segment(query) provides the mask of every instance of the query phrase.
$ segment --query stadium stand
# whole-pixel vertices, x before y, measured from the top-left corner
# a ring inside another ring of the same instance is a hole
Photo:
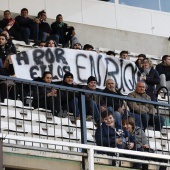
[[[0,139],[1,137],[0,146],[0,167],[3,163],[4,170],[25,169],[29,170],[34,169],[44,170],[51,169],[62,169],[66,170],[73,166],[76,169],[87,169],[91,170],[96,169],[124,169],[124,167],[131,169],[134,163],[138,163],[149,164],[149,169],[158,169],[160,165],[170,167],[169,161],[170,161],[169,153],[170,149],[170,130],[169,132],[170,125],[169,110],[170,106],[168,96],[164,99],[158,94],[158,102],[151,102],[131,99],[124,96],[107,95],[114,100],[118,98],[126,101],[133,100],[131,101],[153,104],[157,109],[157,115],[163,115],[166,119],[165,125],[161,131],[154,131],[154,127],[148,127],[145,132],[149,142],[150,148],[152,148],[155,153],[149,153],[113,148],[109,148],[97,146],[96,145],[95,137],[96,125],[94,120],[86,121],[85,115],[81,115],[81,120],[76,121],[72,113],[66,112],[66,115],[53,116],[50,110],[40,108],[34,109],[32,106],[32,94],[30,93],[27,97],[27,105],[24,105],[24,101],[20,101],[19,99],[14,100],[8,99],[10,98],[5,99],[3,103],[0,103]],[[42,83],[23,80],[1,76],[0,80],[8,79],[17,82],[21,82],[24,84],[29,84],[33,86],[44,86],[44,88],[53,87],[59,91],[62,90],[67,92],[71,90],[78,94],[79,92],[80,108],[85,106],[83,98],[85,93],[101,96],[106,95],[100,92],[91,92],[80,89],[69,88],[58,85],[53,85],[49,86]],[[27,45],[24,42],[13,40],[18,53],[37,48],[38,47],[33,47],[34,43]],[[145,156],[148,158],[159,158],[167,161],[164,162],[154,161],[146,159],[144,160],[121,156],[122,154],[126,155]],[[139,53],[134,52],[129,52],[128,59],[135,62]],[[152,59],[154,65],[160,62],[160,58],[153,55],[147,55],[148,58]],[[110,50],[113,51],[113,49],[107,48],[95,48],[97,52],[104,53]],[[98,152],[107,152],[116,153],[116,156],[109,156],[106,154],[99,154]],[[114,50],[117,58],[122,50]],[[116,166],[112,166],[113,160],[116,160]],[[82,114],[86,112],[82,108]]]

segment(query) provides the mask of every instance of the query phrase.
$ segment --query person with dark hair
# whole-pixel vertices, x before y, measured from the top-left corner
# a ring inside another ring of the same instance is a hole
[[[103,102],[101,98],[102,97],[98,95],[94,95],[89,93],[85,95],[86,105],[86,115],[91,115],[94,119],[96,123],[96,126],[99,126],[101,122],[101,115],[99,107],[104,103],[101,102]],[[97,81],[95,77],[94,76],[90,76],[87,81],[87,85],[86,85],[82,88],[86,90],[97,91],[96,87],[97,83]]]
[[[145,133],[140,127],[136,126],[135,127],[135,123],[133,117],[129,116],[127,117],[122,120],[122,124],[123,128],[125,128],[135,139],[136,146],[135,146],[137,151],[137,149],[139,149],[143,150],[145,152],[149,152],[151,151],[151,147],[150,149],[148,138],[147,138]],[[148,170],[148,164],[142,164],[142,170]],[[158,160],[154,159],[153,159],[151,160],[163,162],[167,162],[166,160],[156,159]],[[161,166],[160,166],[159,170],[165,170],[168,168]],[[146,160],[150,158],[145,158]],[[153,150],[152,151],[153,153]]]
[[[33,86],[33,98],[32,107],[33,105],[34,109],[39,108],[50,109],[53,114],[53,115],[57,116],[60,111],[60,107],[59,100],[58,96],[57,91],[55,88],[40,86]],[[37,81],[49,84],[53,83],[52,82],[52,76],[51,72],[47,71],[46,70],[43,74],[42,78],[38,77],[39,78],[34,79],[34,81]]]
[[[69,26],[65,23],[63,22],[63,18],[61,14],[58,14],[56,17],[56,21],[51,24],[52,32],[53,34],[57,34],[59,37],[59,43],[61,43],[64,48],[68,42],[71,41],[72,37],[75,35],[75,31],[73,26]]]
[[[41,48],[46,46],[46,42],[40,41],[38,45],[40,48],[41,46]]]
[[[128,51],[124,51],[124,50],[120,52],[120,57],[118,58],[124,59],[128,59]]]
[[[158,85],[160,82],[159,74],[158,74],[157,70],[154,69],[153,66],[151,59],[147,58],[143,59],[143,67],[139,69],[141,73],[141,80],[145,82],[147,86],[146,93],[148,95],[149,95],[152,101],[157,101],[156,90],[155,85]]]
[[[127,131],[125,131],[121,129],[116,129],[114,119],[112,113],[112,112],[106,110],[102,113],[102,117],[103,121],[101,126],[96,129],[95,136],[96,144],[99,146],[110,147],[114,148],[116,147],[120,149],[125,149],[134,150],[135,148],[135,140],[133,136]],[[141,165],[140,163],[135,163],[132,168],[140,169]],[[115,153],[105,152],[99,153],[104,154],[106,154],[111,156],[115,156]],[[115,160],[114,162],[113,160],[112,165],[115,166],[116,164]],[[121,155],[123,156],[122,153]]]
[[[114,51],[108,51],[107,50],[106,55],[115,56],[116,55]]]
[[[44,42],[52,39],[53,40],[55,41],[58,46],[59,38],[60,37],[56,34],[52,34],[52,31],[50,25],[46,22],[47,16],[45,11],[43,10],[38,13],[38,18],[40,22],[39,25],[39,37],[40,41],[44,41]]]
[[[45,45],[45,47],[57,47],[57,45],[55,41],[50,39],[50,40],[47,41]]]
[[[142,121],[143,126],[144,130],[149,126],[147,125],[152,125],[156,131],[161,131],[162,128],[164,124],[164,117],[163,117],[159,115],[155,115],[155,109],[153,105],[147,103],[143,103],[131,101],[130,100],[127,102],[131,112],[137,114],[139,114]],[[141,81],[140,81],[138,82],[137,82],[135,91],[132,92],[128,94],[128,97],[140,99],[146,100],[150,101],[151,100],[150,96],[146,94],[146,86],[145,82]]]
[[[75,93],[70,91],[66,91],[62,90],[61,93],[61,103],[63,111],[65,111],[65,110],[74,114],[75,119],[78,120],[80,119],[80,111],[78,105],[78,99]],[[70,72],[66,72],[64,75],[62,84],[60,84],[68,87],[76,87],[76,86],[73,82],[73,80],[74,78],[72,73]]]
[[[105,102],[107,106],[106,108],[110,111],[112,111],[114,119],[115,119],[115,123],[117,128],[121,128],[122,123],[121,122],[122,118],[128,115],[130,115],[134,117],[135,118],[135,122],[139,127],[143,128],[141,124],[140,117],[138,114],[132,113],[128,111],[128,108],[126,102],[117,98],[110,97],[104,96],[103,97],[104,104]],[[115,95],[123,95],[119,92],[121,91],[116,90],[116,85],[113,79],[107,79],[106,82],[106,86],[104,90],[102,90],[102,92]]]
[[[38,18],[36,18],[32,19],[28,17],[28,9],[24,8],[22,9],[21,10],[21,15],[17,16],[15,19],[18,23],[21,28],[21,31],[20,31],[22,35],[22,37],[25,43],[27,44],[31,43],[29,41],[29,38],[32,38],[36,44],[39,39],[39,24],[40,22]]]
[[[139,69],[142,68],[143,64],[142,65],[144,58],[145,60],[146,56],[145,54],[140,54],[137,56],[138,58],[135,62],[136,65]]]
[[[93,46],[89,44],[85,44],[83,48],[83,50],[92,51],[93,51],[94,47]]]
[[[169,91],[170,89],[170,56],[168,55],[164,55],[162,58],[162,62],[160,64],[156,65],[156,68],[154,68],[158,71],[160,78],[160,84],[157,88],[163,87],[167,87]]]
[[[4,11],[4,19],[0,21],[0,28],[3,30],[8,32],[10,36],[11,36],[15,37],[13,38],[20,41],[22,40],[22,34],[20,32],[20,27],[17,21],[13,19],[12,20],[11,13],[9,10],[5,10],[7,11]]]

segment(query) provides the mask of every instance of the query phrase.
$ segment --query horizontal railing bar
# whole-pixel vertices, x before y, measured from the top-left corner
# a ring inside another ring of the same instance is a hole
[[[0,80],[2,77],[2,79],[6,79],[13,80],[17,82],[27,83],[33,85],[38,85],[48,87],[55,87],[61,90],[66,90],[75,91],[79,92],[86,93],[94,94],[104,96],[112,97],[124,100],[133,101],[135,102],[146,103],[154,105],[162,106],[166,107],[170,107],[170,104],[160,102],[156,102],[152,101],[144,100],[136,98],[129,98],[131,97],[117,95],[111,94],[95,91],[82,89],[80,88],[76,88],[65,86],[53,84],[46,83],[35,81],[28,80],[17,78],[4,76],[0,76]]]
[[[107,159],[116,160],[130,162],[139,163],[139,159],[130,158],[124,157],[114,157],[103,155],[102,156],[99,154],[94,154],[95,159],[96,158]],[[159,165],[163,166],[167,166],[170,167],[170,164],[166,163],[152,161],[151,159],[151,161],[147,160],[149,161],[145,160],[141,160],[140,158],[140,163],[145,164],[157,165],[161,166]]]
[[[57,153],[66,154],[73,155],[82,156],[86,156],[87,158],[87,153],[77,152],[72,151],[68,151],[57,149],[53,150],[55,149],[43,148],[38,147],[34,146],[33,147],[29,146],[31,147],[24,145],[20,145],[16,144],[18,145],[13,144],[3,143],[3,147],[8,147],[12,148],[25,149],[32,150],[41,151],[48,152]]]
[[[129,150],[119,149],[115,148],[111,148],[99,146],[88,145],[84,144],[73,143],[60,141],[49,140],[43,139],[32,138],[28,137],[20,136],[5,134],[0,133],[0,138],[3,139],[8,139],[24,141],[39,143],[51,144],[55,145],[66,146],[77,148],[81,148],[89,150],[91,148],[93,148],[93,150],[100,151],[109,152],[120,153],[129,155],[142,156],[148,157],[157,158],[163,159],[170,160],[170,155],[166,155],[151,153],[136,151],[130,150],[130,153]]]

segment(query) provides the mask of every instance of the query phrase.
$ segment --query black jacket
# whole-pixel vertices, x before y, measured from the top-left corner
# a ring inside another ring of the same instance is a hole
[[[60,38],[62,41],[63,42],[65,40],[66,34],[67,33],[69,29],[67,28],[67,24],[65,23],[64,22],[62,27],[59,27],[59,26],[58,22],[55,22],[51,24],[52,33],[55,34],[57,34]]]
[[[150,96],[152,101],[156,101],[156,90],[155,85],[158,85],[160,82],[160,78],[158,73],[157,70],[156,70],[152,67],[149,73],[149,74],[146,75],[146,79],[145,81],[147,85],[146,92],[146,94]],[[143,72],[143,69],[140,69],[141,73]]]
[[[68,101],[74,98],[75,97],[77,97],[77,94],[71,91],[63,90],[62,89],[60,93],[61,95],[60,100],[61,98],[61,104],[66,104],[67,102]],[[61,85],[69,87],[73,87],[76,88],[76,86],[72,84],[69,84],[65,82],[64,81]]]
[[[118,108],[122,107],[123,102],[119,99],[118,98],[108,97],[104,96],[103,99],[104,101],[107,105],[108,108],[109,106],[113,107],[115,111],[118,111]],[[105,88],[102,92],[110,94],[118,95],[122,95],[119,91],[117,92],[110,91],[109,89]]]
[[[41,22],[39,25],[39,33],[45,32],[51,35],[52,33],[52,31],[49,24],[46,22]]]
[[[158,71],[159,75],[164,74],[165,74],[166,78],[166,81],[169,81],[170,79],[170,66],[167,66],[162,63],[159,64],[155,66],[157,67],[155,69]]]
[[[6,19],[4,19],[0,21],[0,28],[4,29],[6,27],[10,20]],[[15,22],[13,26],[11,27],[9,31],[13,29],[17,31],[20,31],[20,27],[17,21],[15,19]]]

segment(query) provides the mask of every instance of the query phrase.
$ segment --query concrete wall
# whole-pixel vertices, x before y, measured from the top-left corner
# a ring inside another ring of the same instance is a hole
[[[75,26],[77,35],[83,45],[87,43],[91,44],[95,47],[102,47],[111,49],[126,50],[132,52],[149,54],[159,56],[170,53],[170,47],[169,43],[168,38],[170,34],[170,14],[168,13],[150,10],[139,8],[132,7],[124,5],[118,4],[118,0],[113,3],[104,2],[96,0],[70,0],[72,1],[64,0],[31,0],[27,1],[19,0],[0,0],[0,10],[4,10],[8,9],[15,13],[19,14],[22,7],[27,7],[31,16],[36,16],[39,10],[45,9],[47,13],[48,18],[50,18],[49,22],[51,23],[55,18],[58,13],[62,13],[65,21],[71,25]]]

